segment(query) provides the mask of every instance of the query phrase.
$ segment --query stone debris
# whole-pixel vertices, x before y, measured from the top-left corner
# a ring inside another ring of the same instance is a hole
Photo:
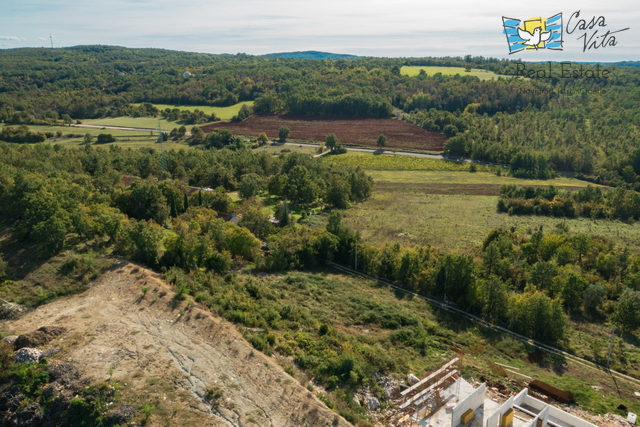
[[[378,399],[375,397],[370,395],[366,395],[368,396],[365,396],[365,405],[369,411],[375,411],[380,408],[380,403]]]
[[[20,349],[16,352],[15,357],[16,362],[25,363],[38,362],[42,354],[42,351],[34,348],[29,348],[25,347]]]
[[[9,335],[11,336],[7,336],[2,339],[2,342],[10,345],[13,346],[15,342],[18,337],[17,335]]]
[[[0,305],[0,319],[16,319],[27,311],[26,307],[0,299],[1,304]]]
[[[391,399],[395,397],[399,393],[400,385],[399,381],[391,376],[384,376],[380,373],[376,373],[374,377],[378,385],[384,390],[385,396],[387,399]]]
[[[420,381],[418,377],[412,373],[410,373],[407,377],[407,381],[409,385],[413,385],[419,382]]]
[[[126,422],[137,415],[138,412],[133,404],[120,404],[117,408],[107,415],[107,419],[112,423],[116,425],[122,424]]]

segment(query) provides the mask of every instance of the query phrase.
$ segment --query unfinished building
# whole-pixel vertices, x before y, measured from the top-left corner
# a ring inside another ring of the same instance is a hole
[[[475,388],[460,376],[461,357],[455,357],[437,370],[400,393],[395,398],[400,410],[396,425],[434,427],[553,427],[596,427],[595,425],[529,395],[529,391],[526,387],[516,395],[512,396],[501,404],[487,397],[487,385],[483,384]]]

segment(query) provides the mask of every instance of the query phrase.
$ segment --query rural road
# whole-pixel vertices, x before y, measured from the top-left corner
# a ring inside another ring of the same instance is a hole
[[[454,307],[446,303],[414,293],[403,288],[386,279],[376,278],[332,262],[329,263],[335,268],[352,275],[357,275],[372,280],[384,283],[393,288],[403,292],[425,300],[445,310],[455,314],[460,315],[482,326],[501,333],[507,334],[520,341],[539,348],[547,352],[566,358],[567,360],[580,365],[601,371],[608,372],[611,376],[628,381],[636,386],[640,386],[640,380],[635,378],[607,368],[598,364],[568,353],[556,348],[521,335],[502,327],[493,324],[481,318]]]
[[[448,156],[405,151],[393,151],[381,149],[355,148],[348,147],[344,147],[349,151],[379,154],[395,155],[417,157],[433,159],[491,166],[509,168],[509,165],[471,159],[459,158]],[[138,131],[157,132],[157,129],[114,126],[79,124],[71,124],[70,127],[78,127],[104,129],[125,130]],[[274,143],[278,145],[293,145],[309,147],[318,147],[318,144],[286,142],[284,143]],[[556,171],[559,175],[574,177],[578,174],[572,172]],[[171,131],[165,130],[160,131],[164,133],[168,133]],[[184,135],[191,136],[190,131]]]

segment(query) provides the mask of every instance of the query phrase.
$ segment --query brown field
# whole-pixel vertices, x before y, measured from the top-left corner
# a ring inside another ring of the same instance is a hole
[[[442,134],[426,130],[418,126],[395,119],[331,118],[289,115],[254,115],[239,123],[215,123],[201,127],[207,134],[215,129],[227,129],[235,134],[256,137],[263,131],[272,139],[278,138],[278,129],[284,126],[290,129],[289,138],[297,140],[325,141],[327,135],[334,132],[341,143],[375,147],[378,136],[383,133],[387,138],[387,148],[409,149],[440,152],[448,138]]]

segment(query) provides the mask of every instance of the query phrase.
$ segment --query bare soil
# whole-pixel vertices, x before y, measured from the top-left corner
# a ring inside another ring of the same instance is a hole
[[[209,133],[216,129],[226,129],[235,134],[256,137],[264,131],[270,139],[277,139],[279,127],[288,127],[290,131],[289,139],[317,141],[324,142],[328,134],[335,133],[341,143],[375,147],[378,136],[382,134],[387,137],[386,148],[411,149],[429,151],[442,151],[444,144],[448,138],[441,133],[429,131],[410,123],[396,119],[389,119],[335,118],[289,115],[252,115],[241,123],[226,123],[220,122],[201,127],[205,133]]]
[[[59,362],[73,363],[85,374],[99,380],[105,380],[111,375],[123,385],[122,395],[138,404],[149,403],[154,405],[149,425],[212,426],[349,426],[348,422],[334,413],[282,369],[274,360],[255,350],[243,338],[235,326],[203,309],[191,301],[176,301],[170,286],[163,282],[158,274],[127,261],[115,260],[113,266],[90,286],[84,293],[61,299],[40,307],[17,320],[0,322],[0,328],[7,333],[18,335],[49,325],[65,327],[66,331],[43,348],[59,347],[62,351],[55,356]],[[204,396],[209,388],[222,389],[222,397],[216,402],[209,402]]]

